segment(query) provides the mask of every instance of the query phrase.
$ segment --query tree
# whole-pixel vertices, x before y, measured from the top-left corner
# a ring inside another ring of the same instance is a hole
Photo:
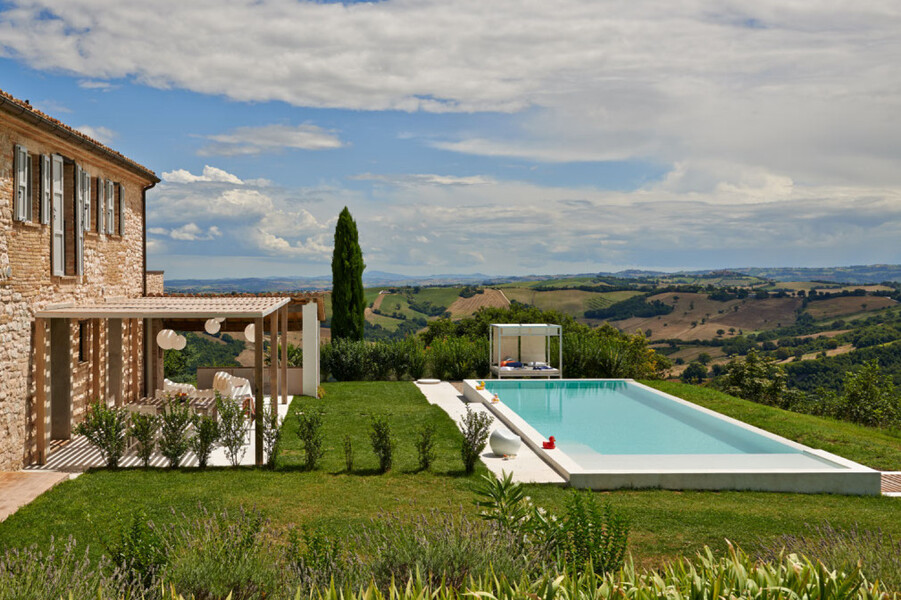
[[[697,362],[691,362],[688,366],[682,373],[680,377],[681,381],[685,383],[701,383],[707,376],[708,372],[705,366]]]
[[[366,304],[362,280],[362,274],[365,266],[359,244],[357,226],[346,206],[340,214],[335,231],[332,264],[333,287],[332,292],[332,313],[331,328],[332,338],[343,338],[362,340],[364,333],[364,313]]]

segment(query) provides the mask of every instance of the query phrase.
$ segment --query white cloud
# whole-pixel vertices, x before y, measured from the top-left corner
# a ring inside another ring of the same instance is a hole
[[[446,186],[459,186],[482,185],[490,184],[494,182],[493,178],[481,175],[467,176],[456,176],[432,174],[414,174],[392,175],[365,173],[349,177],[353,180],[364,181],[370,181],[392,185],[419,186],[441,185]]]
[[[239,185],[243,183],[241,179],[234,175],[218,168],[207,165],[204,167],[201,175],[195,175],[184,169],[178,169],[171,171],[162,173],[162,179],[167,182],[172,183],[183,183],[217,182],[235,184]]]
[[[96,126],[82,125],[75,128],[80,132],[104,144],[110,144],[117,136],[116,132],[108,128],[101,126]]]
[[[148,228],[148,233],[158,236],[164,236],[179,241],[207,241],[215,239],[222,235],[221,231],[218,226],[214,225],[208,227],[205,231],[195,223],[190,222],[180,226],[170,229],[163,227],[152,227]]]
[[[77,85],[83,89],[98,90],[106,92],[117,88],[118,86],[105,81],[91,80],[80,80]]]
[[[664,164],[717,159],[783,174],[795,181],[826,181],[837,184],[901,184],[897,139],[901,138],[901,100],[901,5],[891,0],[817,3],[800,0],[761,0],[756,3],[710,0],[607,3],[564,0],[523,4],[515,0],[391,0],[369,3],[204,0],[112,3],[95,0],[17,0],[0,14],[0,55],[18,58],[36,69],[64,71],[83,78],[84,86],[121,78],[163,88],[176,87],[246,102],[280,101],[299,106],[364,110],[521,112],[507,133],[465,129],[431,143],[454,152],[552,162],[645,159]],[[281,126],[270,143],[255,142],[240,129],[225,134],[206,151],[237,154],[268,152],[274,148],[341,143],[332,131],[296,131]]]
[[[311,124],[304,124],[296,126],[272,125],[256,127],[240,127],[228,133],[206,136],[213,143],[200,149],[199,155],[221,155],[226,156],[253,155],[277,152],[287,149],[320,150],[336,149],[344,145],[335,132],[326,130]]]

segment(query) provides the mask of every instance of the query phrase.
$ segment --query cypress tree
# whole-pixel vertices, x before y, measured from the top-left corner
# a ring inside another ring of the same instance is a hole
[[[358,239],[357,226],[346,206],[339,215],[335,231],[332,264],[332,309],[331,332],[332,338],[344,338],[362,341],[364,334],[364,313],[366,304],[362,280],[362,275],[365,267]]]

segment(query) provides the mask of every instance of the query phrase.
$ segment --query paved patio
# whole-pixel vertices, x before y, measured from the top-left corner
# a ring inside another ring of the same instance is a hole
[[[70,478],[69,474],[58,472],[38,472],[19,471],[15,472],[0,472],[0,523],[21,507],[29,503],[46,491],[61,482]]]

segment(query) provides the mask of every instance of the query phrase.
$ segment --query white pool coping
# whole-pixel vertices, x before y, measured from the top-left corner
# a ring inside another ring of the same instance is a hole
[[[676,460],[670,455],[597,455],[605,464],[605,468],[587,468],[559,449],[547,450],[541,447],[546,439],[526,421],[501,401],[493,402],[491,392],[476,389],[478,380],[464,380],[464,396],[470,401],[482,403],[504,424],[523,439],[524,443],[574,487],[600,490],[630,488],[654,488],[688,490],[749,490],[806,493],[830,493],[856,495],[881,495],[881,472],[872,469],[823,450],[814,449],[644,385],[630,379],[602,381],[623,381],[795,449],[810,461],[796,458],[780,464],[769,455],[763,460],[754,461],[753,457],[762,455],[684,455]],[[741,457],[730,464],[724,457]],[[587,381],[565,379],[557,381]]]

